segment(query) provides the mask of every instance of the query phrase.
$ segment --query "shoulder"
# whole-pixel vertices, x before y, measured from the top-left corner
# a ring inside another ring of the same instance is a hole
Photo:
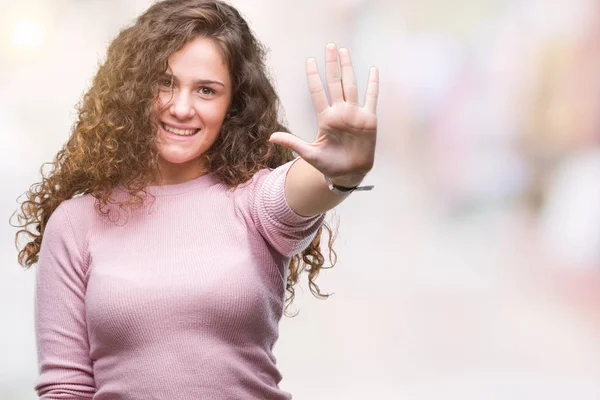
[[[292,165],[299,157],[275,168],[266,168],[259,171],[247,182],[239,186],[235,191],[236,205],[247,219],[255,221],[257,216],[256,213],[260,211],[268,212],[270,214],[282,212],[287,212],[288,206],[284,191],[286,175]]]
[[[252,210],[254,209],[256,200],[264,187],[265,184],[277,169],[282,167],[274,168],[264,168],[255,173],[249,180],[237,186],[231,190],[233,201],[235,206],[236,212],[240,217],[247,222],[253,222]]]
[[[275,168],[264,168],[255,173],[250,180],[239,186],[236,190],[255,192],[259,191],[264,188],[265,182],[270,187],[278,181],[283,182],[291,165],[301,157],[298,157],[293,160],[287,162]]]
[[[51,217],[57,214],[71,221],[76,225],[84,225],[94,217],[95,213],[95,203],[96,199],[90,194],[80,195],[62,202],[56,209]]]
[[[289,167],[288,167],[287,163],[276,168],[264,168],[255,173],[249,180],[237,186],[233,191],[236,202],[238,206],[252,207],[257,196],[268,187],[273,186],[274,181],[277,181],[277,177],[285,177],[286,172]]]
[[[73,241],[79,250],[84,253],[87,246],[88,235],[96,217],[95,205],[95,198],[91,195],[88,194],[75,197],[64,201],[54,210],[47,223],[44,234],[44,239],[48,240],[53,237],[59,239]]]
[[[239,185],[234,190],[240,192],[247,191],[252,191],[256,190],[273,171],[275,169],[269,168],[264,168],[255,173],[250,179],[243,183]]]

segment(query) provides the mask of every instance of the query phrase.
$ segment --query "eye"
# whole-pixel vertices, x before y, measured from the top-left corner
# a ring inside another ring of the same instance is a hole
[[[168,77],[164,77],[159,80],[159,85],[164,88],[171,88],[173,85],[173,80],[170,78]]]
[[[216,93],[212,88],[208,87],[202,87],[198,89],[198,92],[203,95],[212,95]]]

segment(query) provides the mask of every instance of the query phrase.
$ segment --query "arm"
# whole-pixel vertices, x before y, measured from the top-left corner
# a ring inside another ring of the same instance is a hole
[[[285,187],[290,168],[302,160],[298,158],[272,170],[264,169],[256,173],[249,183],[240,186],[233,192],[237,214],[250,226],[255,227],[265,241],[279,253],[287,257],[291,257],[305,249],[311,242],[324,221],[325,213],[309,217],[300,215],[289,206],[285,196]]]
[[[345,187],[357,186],[371,169],[374,162],[377,126],[376,107],[378,95],[378,69],[371,68],[363,107],[358,106],[358,92],[352,64],[347,49],[340,49],[339,53],[341,72],[338,66],[338,52],[335,44],[329,44],[326,49],[326,76],[329,100],[322,84],[316,63],[314,59],[307,60],[307,79],[318,121],[318,131],[316,139],[313,143],[308,143],[288,133],[276,132],[269,138],[272,142],[288,147],[302,157],[290,169],[285,184],[285,194],[291,208],[299,215],[310,216],[324,212],[334,207],[349,196],[329,191],[324,176],[329,177],[334,184]]]
[[[285,184],[285,195],[288,201],[290,208],[300,215],[307,216],[311,216],[326,212],[339,204],[349,196],[348,194],[340,194],[330,191],[326,182],[323,174],[303,159],[299,159],[290,167]],[[350,187],[358,185],[360,181],[355,181],[356,183],[343,183],[333,180],[334,183],[341,186]]]
[[[85,316],[85,288],[83,268],[85,262],[75,238],[64,204],[60,205],[51,216],[45,229],[36,272],[35,297],[35,324],[39,371],[40,375],[35,384],[35,388],[40,399],[59,399],[86,400],[91,399],[96,391],[92,363],[89,354],[89,346]]]

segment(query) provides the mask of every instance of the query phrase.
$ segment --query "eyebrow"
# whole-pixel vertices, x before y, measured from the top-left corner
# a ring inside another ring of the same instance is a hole
[[[199,79],[194,81],[195,85],[202,84],[216,84],[225,87],[225,86],[222,82],[213,80],[205,79]],[[178,81],[177,77],[171,74],[171,73],[166,72],[165,71],[164,76],[176,82]]]

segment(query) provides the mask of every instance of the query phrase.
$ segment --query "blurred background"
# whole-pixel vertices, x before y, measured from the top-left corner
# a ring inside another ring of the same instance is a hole
[[[323,291],[336,293],[326,301],[315,300],[303,284],[292,309],[300,312],[295,318],[283,318],[275,353],[284,378],[279,386],[299,399],[600,399],[600,4],[595,0],[304,0],[234,0],[264,44],[270,48],[269,63],[292,131],[310,141],[316,133],[316,120],[305,82],[304,60],[314,55],[323,69],[324,45],[332,41],[349,48],[363,94],[371,64],[380,68],[379,132],[376,165],[365,181],[376,186],[374,191],[355,194],[337,209],[341,229],[336,248],[340,259],[335,268],[323,272],[318,281]],[[87,88],[110,40],[151,3],[147,0],[2,0],[0,18],[0,171],[1,187],[0,210],[6,221],[0,228],[0,321],[0,400],[36,399],[33,386],[37,373],[33,318],[34,270],[24,271],[17,263],[13,228],[7,225],[19,195],[39,179],[40,164],[51,160],[68,137],[75,118],[74,106]]]

